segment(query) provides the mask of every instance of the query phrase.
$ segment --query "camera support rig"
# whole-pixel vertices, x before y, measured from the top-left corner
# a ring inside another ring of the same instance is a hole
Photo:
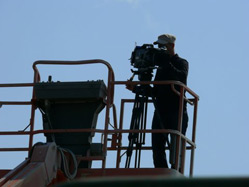
[[[141,86],[136,86],[134,92],[136,93],[132,113],[131,121],[130,126],[130,130],[146,130],[147,118],[147,113],[149,98],[150,97],[152,98],[152,102],[156,110],[154,111],[158,111],[157,108],[158,108],[155,100],[155,96],[153,95],[152,88],[148,85],[139,85]],[[128,138],[129,142],[128,147],[126,153],[127,157],[126,159],[125,168],[129,168],[130,166],[131,159],[133,151],[135,147],[135,161],[134,168],[140,168],[141,148],[143,147],[141,146],[145,144],[145,133],[138,133],[130,132]],[[160,125],[162,129],[164,129],[161,118],[159,112],[155,112],[160,122]],[[162,134],[165,136],[168,146],[171,147],[167,134]]]
[[[148,102],[148,97],[146,93],[148,87],[147,85],[143,85],[139,87],[137,85],[136,88],[136,94],[133,108],[131,121],[130,125],[130,129],[133,130],[142,130],[146,129],[147,110]],[[141,151],[141,147],[145,144],[145,133],[135,133],[131,132],[128,137],[129,141],[129,144],[127,150],[127,157],[125,165],[125,168],[129,168],[131,160],[132,153],[134,148],[134,143],[135,145],[135,168],[139,168],[140,166]],[[143,87],[146,86],[147,86],[147,87]]]

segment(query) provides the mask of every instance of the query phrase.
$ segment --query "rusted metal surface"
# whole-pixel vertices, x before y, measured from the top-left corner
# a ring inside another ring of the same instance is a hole
[[[60,163],[60,158],[58,154],[57,148],[55,143],[48,143],[44,145],[35,146],[31,158],[27,160],[27,161],[17,168],[16,168],[4,177],[5,178],[2,182],[1,180],[0,186],[47,186],[56,176]]]
[[[152,186],[161,187],[235,187],[233,186],[240,187],[249,187],[249,177],[206,177],[202,178],[198,177],[194,178],[176,177],[175,176],[169,177],[166,175],[160,175],[158,176],[132,176],[126,177],[120,176],[110,177],[106,176],[104,177],[92,178],[85,180],[80,179],[75,181],[64,183],[58,186],[62,187],[83,186],[100,187],[98,186],[105,187],[115,186],[122,187],[144,187],[144,186],[148,187]]]
[[[164,176],[166,177],[179,176],[183,177],[184,176],[180,173],[178,171],[165,168],[118,168],[120,169],[114,168],[108,168],[104,169],[79,169],[78,172],[77,178],[81,178],[104,177],[116,177],[123,176],[127,177],[136,176],[145,176],[143,177],[150,176]]]
[[[0,186],[4,186],[2,185],[4,184],[17,174],[24,168],[27,166],[30,160],[31,159],[27,159],[24,161],[15,168],[9,172],[4,176],[0,179]]]
[[[4,169],[0,170],[0,179],[4,177],[5,175],[11,171],[12,170],[7,169]]]
[[[42,163],[32,163],[27,166],[21,171],[20,171],[12,178],[6,182],[3,186],[3,187],[18,186],[45,186],[47,185],[46,172],[45,168]]]

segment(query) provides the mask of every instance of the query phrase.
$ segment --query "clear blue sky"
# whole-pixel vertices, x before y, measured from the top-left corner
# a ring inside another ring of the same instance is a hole
[[[80,60],[101,58],[109,62],[115,71],[116,80],[127,80],[130,76],[130,65],[128,59],[136,41],[138,45],[145,43],[151,43],[156,40],[158,35],[165,33],[170,33],[176,35],[176,52],[182,57],[189,61],[190,67],[188,82],[188,86],[200,96],[198,116],[197,141],[197,148],[195,158],[195,168],[194,172],[196,176],[228,176],[249,175],[249,146],[248,101],[249,88],[248,84],[249,78],[249,53],[248,49],[249,39],[249,0],[208,0],[204,1],[196,0],[177,0],[173,1],[165,0],[44,0],[0,0],[0,83],[32,82],[33,78],[32,63],[37,60]],[[54,80],[90,80],[99,79],[106,76],[105,69],[95,67],[90,69],[61,67],[57,69],[53,67],[41,67],[42,76],[43,80],[47,81],[47,75],[53,74]],[[5,106],[0,109],[0,131],[7,130],[23,129],[29,124],[30,107],[9,107]],[[15,89],[1,89],[0,100],[29,100],[31,96],[31,89]],[[13,168],[25,158],[26,154],[22,153],[0,153],[0,168]],[[23,147],[28,139],[22,137],[13,139],[0,137],[0,147],[17,146]],[[115,97],[115,102],[120,103],[120,96],[133,99],[133,95],[123,88],[118,88]],[[146,153],[148,157],[148,165],[152,167],[151,153]],[[35,141],[44,141],[44,137],[40,136]],[[37,118],[37,123],[41,126],[41,122]]]

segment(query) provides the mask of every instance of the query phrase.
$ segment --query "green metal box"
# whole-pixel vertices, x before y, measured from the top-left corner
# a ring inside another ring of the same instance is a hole
[[[95,129],[96,127],[98,115],[101,112],[105,105],[105,99],[107,94],[107,90],[105,85],[103,81],[88,81],[84,82],[57,82],[37,83],[34,87],[36,98],[37,99],[36,103],[37,107],[41,110],[43,118],[43,125],[44,129]],[[75,154],[80,155],[86,155],[90,147],[94,133],[86,132],[88,133],[63,133],[45,134],[47,141],[55,141],[57,145],[66,148],[71,149]]]

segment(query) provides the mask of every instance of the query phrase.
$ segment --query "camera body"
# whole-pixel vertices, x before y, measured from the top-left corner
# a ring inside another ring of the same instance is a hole
[[[151,81],[151,80],[153,76],[153,69],[156,69],[156,66],[160,65],[157,62],[157,57],[160,56],[160,53],[165,53],[165,50],[160,48],[153,48],[155,47],[151,44],[144,44],[141,46],[136,46],[133,52],[132,52],[130,61],[132,66],[135,68],[137,68],[137,71],[132,71],[133,73],[138,75],[138,79],[141,81]]]
[[[152,44],[144,44],[141,46],[136,46],[133,52],[132,51],[131,60],[131,65],[136,68],[144,68],[153,67],[155,66],[154,61],[154,56],[153,52],[155,48],[154,47]]]

